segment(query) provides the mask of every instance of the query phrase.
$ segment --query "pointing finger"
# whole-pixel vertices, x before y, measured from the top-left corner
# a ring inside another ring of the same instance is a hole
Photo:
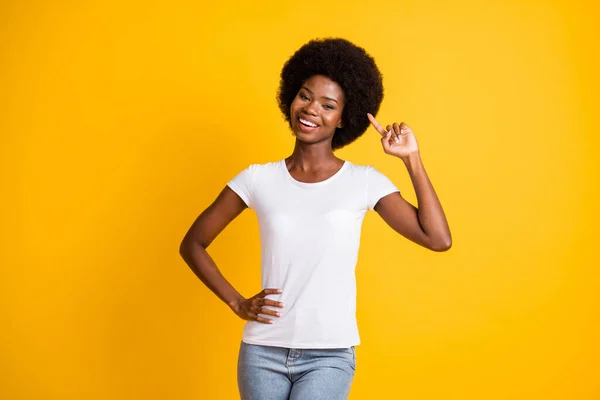
[[[373,126],[381,135],[385,137],[387,133],[374,117],[369,113],[368,112],[367,116],[369,120]]]

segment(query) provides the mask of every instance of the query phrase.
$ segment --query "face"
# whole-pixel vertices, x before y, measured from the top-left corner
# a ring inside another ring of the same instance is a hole
[[[297,139],[305,143],[317,143],[325,141],[331,141],[336,128],[342,128],[342,113],[344,105],[344,97],[342,89],[337,83],[325,76],[321,75],[314,75],[305,81],[291,104],[290,111],[291,127]]]

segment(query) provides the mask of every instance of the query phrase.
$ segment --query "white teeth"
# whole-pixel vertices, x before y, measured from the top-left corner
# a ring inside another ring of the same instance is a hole
[[[311,122],[305,120],[301,118],[299,118],[299,121],[302,123],[311,127],[317,127],[317,125]]]

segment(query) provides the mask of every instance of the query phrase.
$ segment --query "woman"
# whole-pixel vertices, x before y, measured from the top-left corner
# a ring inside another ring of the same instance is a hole
[[[286,159],[273,163],[251,165],[230,181],[217,198],[196,220],[182,241],[180,253],[195,274],[246,323],[238,360],[238,384],[242,399],[346,399],[356,370],[354,346],[360,343],[355,316],[356,305],[355,272],[362,221],[367,210],[374,209],[395,232],[433,251],[445,251],[451,247],[451,236],[442,208],[423,166],[414,134],[406,124],[393,123],[384,128],[374,119],[383,97],[382,77],[373,59],[361,48],[343,39],[312,40],[300,49],[284,64],[278,96],[279,106],[296,138],[293,153]],[[247,299],[236,291],[221,274],[206,249],[219,233],[246,208],[254,209],[259,220],[262,254],[262,292]],[[402,160],[411,178],[418,199],[418,209],[407,202],[388,178],[372,167],[356,165],[336,157],[333,151],[351,143],[366,131],[370,123],[381,134],[384,153]]]

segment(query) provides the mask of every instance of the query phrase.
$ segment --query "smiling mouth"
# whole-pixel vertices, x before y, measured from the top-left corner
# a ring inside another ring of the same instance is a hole
[[[299,123],[303,125],[304,126],[311,128],[315,128],[319,126],[318,125],[304,119],[299,117],[298,119]]]

